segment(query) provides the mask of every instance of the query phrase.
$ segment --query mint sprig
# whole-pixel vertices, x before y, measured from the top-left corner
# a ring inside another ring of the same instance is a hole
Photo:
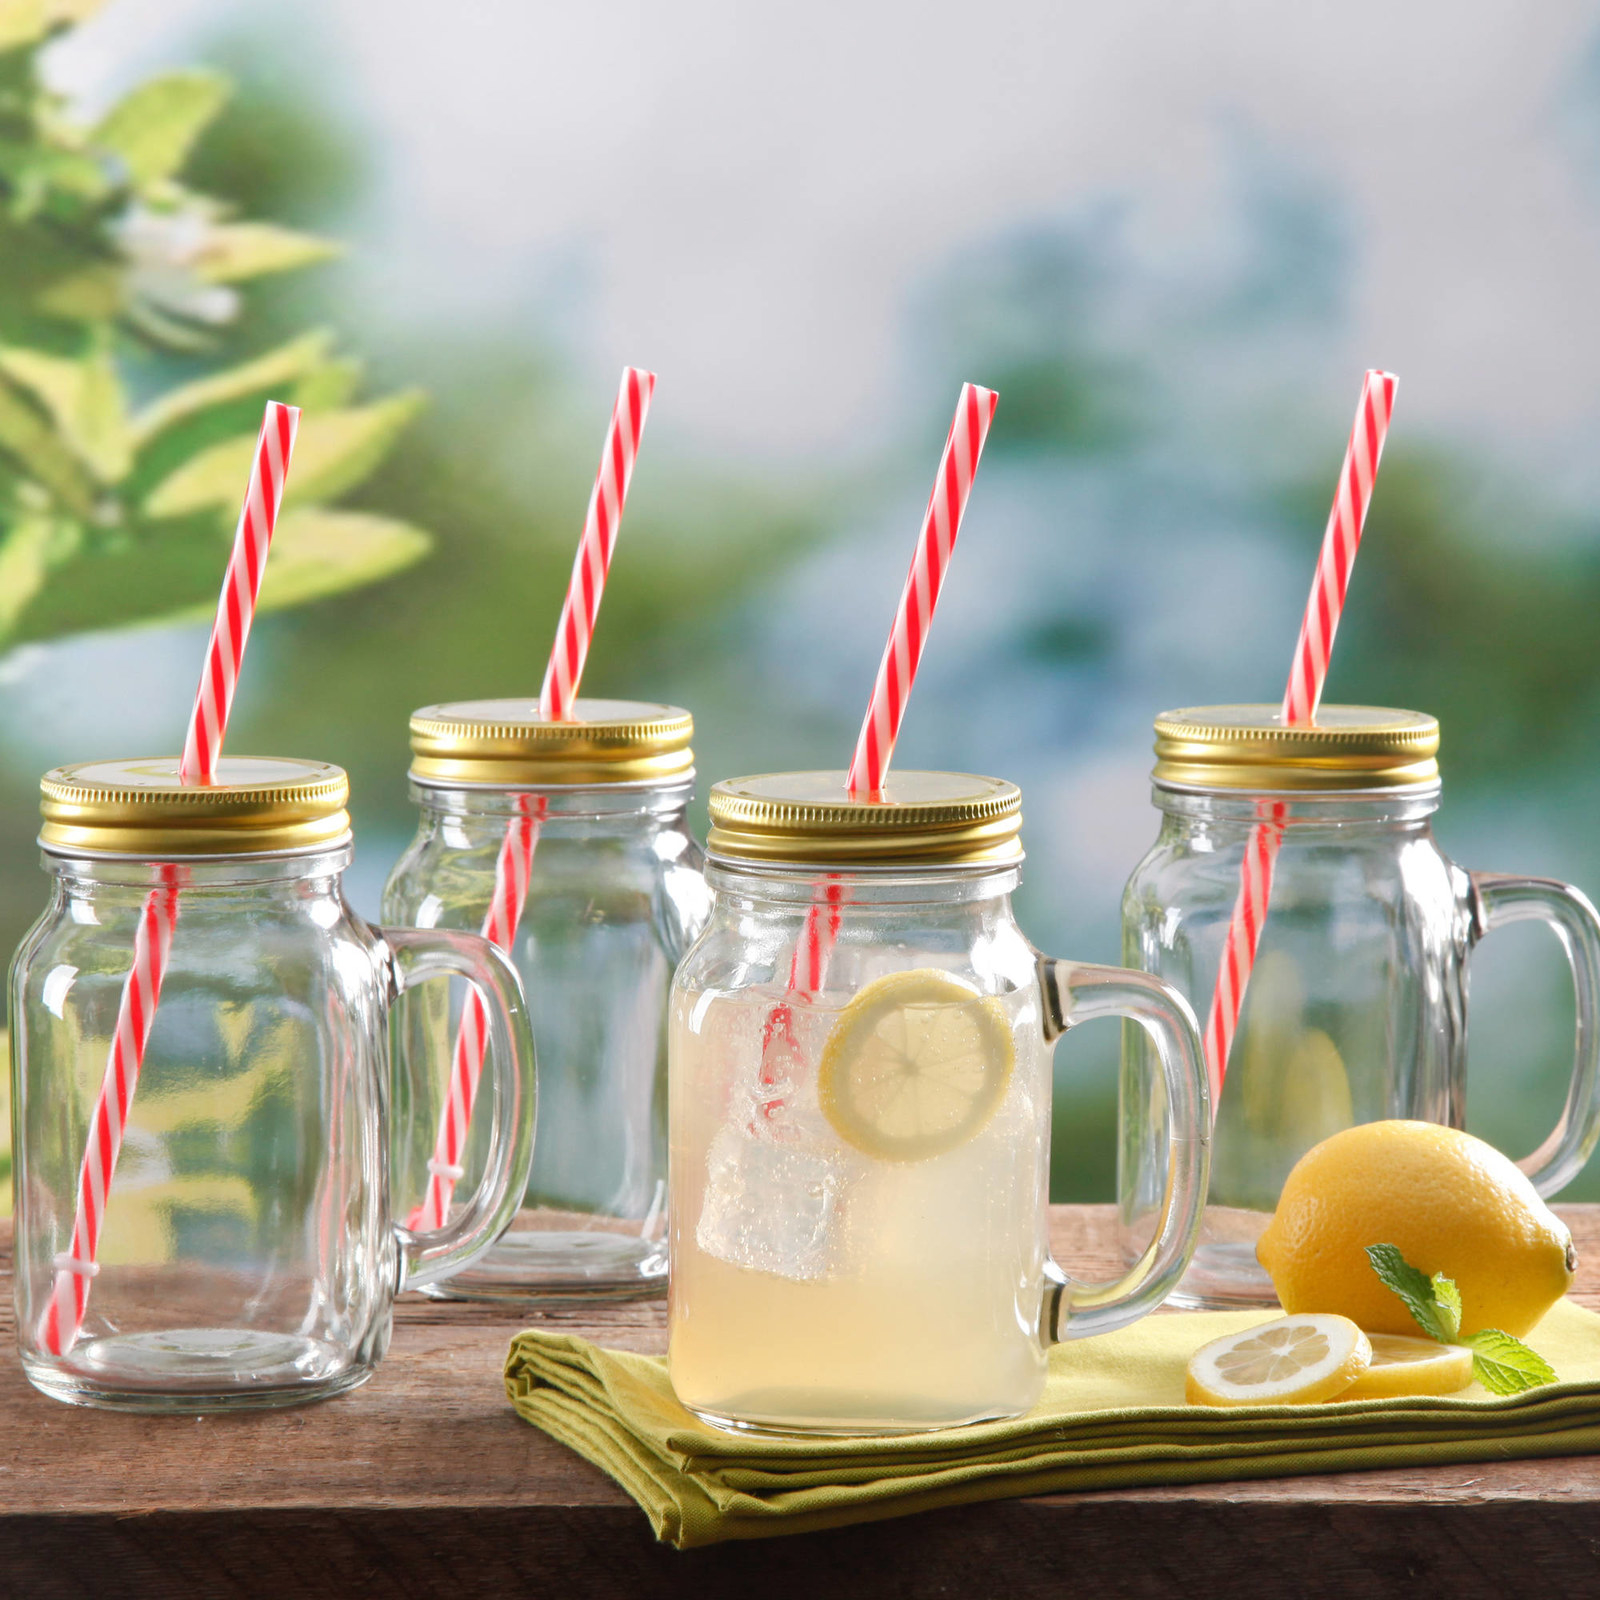
[[[1444,1344],[1464,1343],[1473,1350],[1473,1377],[1494,1395],[1511,1395],[1557,1381],[1557,1374],[1542,1357],[1515,1337],[1496,1329],[1484,1329],[1461,1338],[1462,1300],[1456,1283],[1441,1274],[1426,1275],[1406,1261],[1396,1245],[1380,1244],[1366,1247],[1366,1253],[1381,1282],[1400,1297],[1425,1335]]]

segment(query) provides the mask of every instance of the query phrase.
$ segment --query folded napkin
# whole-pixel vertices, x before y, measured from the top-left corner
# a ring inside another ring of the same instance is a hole
[[[1022,1418],[928,1433],[843,1439],[734,1433],[708,1427],[677,1403],[661,1359],[601,1348],[575,1336],[528,1330],[513,1341],[506,1369],[507,1394],[519,1414],[606,1471],[642,1506],[660,1538],[680,1547],[828,1528],[968,1502],[1063,1491],[1600,1452],[1600,1316],[1564,1301],[1551,1311],[1529,1339],[1563,1380],[1518,1396],[1495,1399],[1475,1384],[1456,1396],[1241,1408],[1190,1407],[1183,1399],[1186,1362],[1200,1344],[1279,1314],[1250,1312],[1162,1314],[1115,1333],[1054,1347],[1042,1401]]]

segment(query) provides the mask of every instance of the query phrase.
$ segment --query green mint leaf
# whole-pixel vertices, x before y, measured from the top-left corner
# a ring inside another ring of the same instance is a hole
[[[1557,1375],[1545,1360],[1521,1341],[1499,1330],[1485,1329],[1467,1337],[1465,1341],[1474,1351],[1474,1376],[1485,1388],[1498,1395],[1517,1394],[1541,1385],[1557,1381]]]
[[[1425,1335],[1442,1343],[1454,1342],[1454,1332],[1447,1333],[1448,1322],[1437,1302],[1434,1281],[1406,1261],[1397,1247],[1391,1244],[1378,1244],[1365,1247],[1368,1258],[1381,1281],[1400,1297]]]
[[[1437,1272],[1432,1278],[1431,1283],[1445,1342],[1454,1343],[1459,1339],[1462,1311],[1462,1303],[1459,1290],[1454,1281]]]

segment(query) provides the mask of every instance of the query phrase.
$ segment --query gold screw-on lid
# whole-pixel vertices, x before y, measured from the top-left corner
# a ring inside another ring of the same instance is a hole
[[[349,840],[348,779],[343,769],[327,763],[284,758],[224,757],[219,763],[217,784],[186,786],[179,781],[177,757],[93,761],[51,770],[41,780],[41,845],[53,853],[167,858],[312,851]]]
[[[413,780],[432,786],[549,786],[678,781],[693,774],[693,716],[679,708],[655,703],[578,698],[573,722],[551,722],[541,718],[537,700],[518,699],[466,701],[423,707],[410,718]]]
[[[860,800],[849,797],[843,770],[771,774],[719,782],[711,789],[708,850],[713,856],[761,862],[853,866],[904,864],[1004,864],[1020,860],[1021,796],[1016,785],[993,778],[960,773],[905,771],[892,773],[882,800]]]
[[[1427,785],[1438,781],[1439,724],[1433,716],[1407,710],[1333,705],[1320,707],[1314,726],[1285,725],[1278,705],[1228,705],[1180,709],[1162,713],[1155,721],[1155,781],[1165,785],[1219,789],[1352,791]]]

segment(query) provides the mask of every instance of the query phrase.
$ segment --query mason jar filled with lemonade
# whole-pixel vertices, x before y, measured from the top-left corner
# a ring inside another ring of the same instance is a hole
[[[707,1421],[732,1427],[846,1433],[932,1429],[1023,1412],[1040,1396],[1049,1344],[1123,1326],[1158,1305],[1189,1261],[1206,1181],[1209,1109],[1195,1021],[1182,997],[1149,974],[1044,958],[1026,941],[1010,907],[1021,869],[1021,796],[1014,784],[958,773],[900,772],[876,798],[850,798],[842,772],[806,772],[730,781],[712,788],[707,878],[715,898],[709,922],[674,978],[670,1028],[670,1378],[681,1401]],[[1078,1020],[1124,1016],[1148,1032],[1170,1096],[1166,1210],[1153,1248],[1116,1284],[1079,1285],[1050,1260],[1047,1233],[1052,1044]]]

